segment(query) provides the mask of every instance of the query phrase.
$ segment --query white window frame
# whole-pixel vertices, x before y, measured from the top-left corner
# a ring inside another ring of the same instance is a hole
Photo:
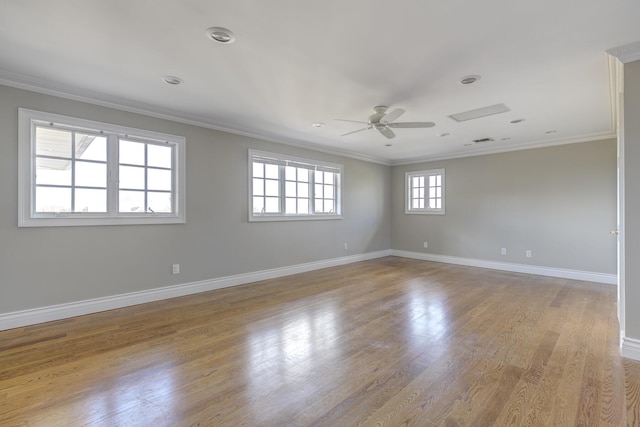
[[[186,188],[185,181],[185,137],[126,127],[51,113],[19,108],[19,156],[18,227],[75,226],[123,225],[128,224],[173,224],[186,222],[185,201]],[[107,213],[68,212],[60,213],[35,212],[35,193],[36,183],[35,128],[43,124],[83,132],[99,133],[107,137]],[[148,212],[122,213],[118,212],[118,160],[117,143],[118,137],[150,144],[169,144],[173,146],[172,183],[171,194],[173,213],[154,213]]]
[[[405,214],[426,214],[445,215],[445,169],[434,169],[430,170],[411,171],[405,172]],[[424,177],[425,185],[425,192],[424,196],[425,200],[425,208],[418,208],[412,207],[412,177]],[[430,176],[440,176],[441,178],[440,195],[441,193],[441,208],[430,208],[428,202],[429,198],[429,192],[431,188],[428,183]]]
[[[342,165],[275,153],[249,149],[248,154],[248,218],[249,222],[272,221],[313,220],[327,220],[342,219],[342,189],[344,177],[344,166]],[[329,171],[335,173],[335,198],[334,202],[335,212],[329,213],[314,212],[315,194],[313,178],[311,178],[309,187],[309,214],[284,214],[286,199],[285,188],[286,182],[284,174],[284,170],[287,165],[294,166],[302,166],[310,170],[313,177],[317,171]],[[279,176],[278,181],[280,189],[279,196],[280,213],[253,213],[253,165],[254,159],[265,160],[279,165]]]

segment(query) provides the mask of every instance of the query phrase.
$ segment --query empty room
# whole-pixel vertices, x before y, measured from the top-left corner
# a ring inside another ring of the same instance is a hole
[[[0,0],[0,426],[640,426],[640,311],[640,191],[640,3],[627,0],[539,2],[332,1]]]

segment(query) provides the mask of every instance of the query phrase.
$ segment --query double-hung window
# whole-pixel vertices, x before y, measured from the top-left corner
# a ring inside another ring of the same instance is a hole
[[[328,163],[254,150],[249,150],[249,221],[304,219],[334,219],[341,218],[341,182],[343,171],[342,165]]]
[[[184,138],[180,137],[24,109],[20,109],[20,127],[19,226],[52,226],[181,223],[185,222],[184,185]]]
[[[444,169],[433,170],[413,171],[405,173],[405,213],[410,214],[445,214],[445,173]]]

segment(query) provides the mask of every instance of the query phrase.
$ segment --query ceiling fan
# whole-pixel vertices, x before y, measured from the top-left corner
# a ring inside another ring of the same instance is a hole
[[[429,128],[435,126],[435,123],[431,122],[395,122],[401,115],[405,113],[405,110],[400,108],[395,109],[387,113],[388,107],[384,106],[373,106],[374,114],[370,115],[367,122],[341,119],[336,119],[334,120],[357,123],[366,124],[367,126],[363,128],[343,134],[342,136],[345,136],[366,130],[374,128],[387,138],[391,139],[396,136],[392,129],[393,128]]]

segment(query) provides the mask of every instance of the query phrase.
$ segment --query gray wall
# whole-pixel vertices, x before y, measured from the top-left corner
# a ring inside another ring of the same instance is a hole
[[[625,247],[625,329],[626,338],[640,340],[640,312],[636,306],[640,301],[640,238],[640,131],[640,60],[624,65],[624,135],[625,213],[624,237]]]
[[[390,249],[390,167],[269,142],[16,89],[0,86],[0,244],[0,313],[40,307],[173,285],[381,250]],[[173,225],[17,228],[18,149],[17,136],[19,107],[185,136],[186,140],[187,224]],[[343,220],[248,223],[247,218],[247,152],[251,148],[344,164]],[[182,272],[175,276],[170,274],[172,263],[180,263]],[[350,246],[347,252],[343,247],[345,241]]]
[[[606,140],[552,147],[392,167],[392,249],[469,258],[612,274],[616,274],[616,239],[608,233],[616,227],[616,140]],[[404,175],[405,171],[446,168],[446,215],[405,215],[404,210]],[[525,258],[526,249],[532,250],[533,258]],[[501,255],[500,248],[507,248],[507,255]],[[423,241],[428,241],[428,249],[423,248]]]

